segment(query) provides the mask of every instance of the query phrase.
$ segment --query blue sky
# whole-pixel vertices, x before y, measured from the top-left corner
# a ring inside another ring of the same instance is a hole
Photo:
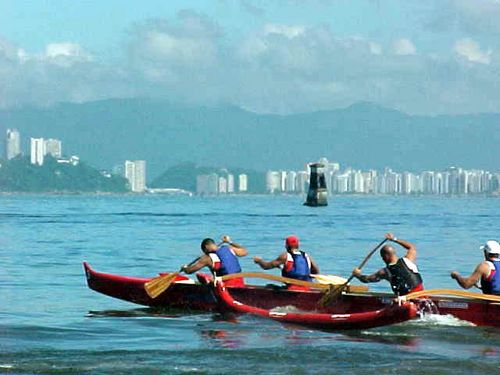
[[[500,57],[500,0],[360,1],[336,0],[285,1],[214,0],[210,1],[143,1],[44,1],[0,0],[0,85],[0,106],[48,105],[61,101],[86,101],[114,97],[155,96],[198,104],[232,104],[260,112],[287,113],[332,108],[364,100],[414,113],[449,113],[499,111]]]

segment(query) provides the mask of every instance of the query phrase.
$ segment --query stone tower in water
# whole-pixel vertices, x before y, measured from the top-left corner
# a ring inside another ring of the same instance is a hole
[[[322,206],[328,206],[327,197],[327,189],[325,177],[324,172],[324,165],[320,163],[313,163],[309,164],[310,170],[310,177],[309,188],[306,200],[305,205],[313,207]]]

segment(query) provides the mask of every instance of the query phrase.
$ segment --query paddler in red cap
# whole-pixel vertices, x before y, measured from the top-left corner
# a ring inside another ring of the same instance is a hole
[[[311,274],[319,274],[319,268],[313,259],[304,251],[300,250],[298,237],[294,236],[288,236],[285,241],[285,245],[286,251],[281,253],[275,260],[270,261],[266,261],[257,256],[253,258],[254,262],[259,265],[262,269],[266,270],[274,268],[282,268],[282,276],[285,277],[305,281],[312,282]]]

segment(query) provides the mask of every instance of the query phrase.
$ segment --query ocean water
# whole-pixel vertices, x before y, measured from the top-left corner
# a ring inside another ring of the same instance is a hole
[[[175,270],[199,255],[199,242],[203,237],[227,234],[248,248],[251,255],[241,261],[244,270],[257,270],[250,257],[256,254],[270,259],[282,251],[284,236],[294,233],[301,238],[303,247],[317,260],[323,273],[347,276],[387,231],[415,243],[419,252],[418,262],[427,288],[456,286],[448,275],[453,269],[468,274],[483,257],[478,246],[486,240],[499,237],[500,198],[360,197],[335,197],[326,208],[305,208],[300,197],[235,197],[213,198],[158,196],[8,196],[0,196],[0,373],[25,374],[95,374],[226,373],[357,374],[376,373],[383,374],[500,374],[500,329],[476,327],[451,317],[433,316],[397,325],[362,331],[331,333],[293,327],[251,316],[240,316],[231,320],[214,313],[183,314],[177,311],[156,311],[100,295],[87,288],[82,266],[84,259],[99,271],[135,276],[152,276],[158,272]],[[365,271],[374,271],[383,265],[376,255],[365,267]],[[389,291],[388,284],[370,284],[372,290]]]

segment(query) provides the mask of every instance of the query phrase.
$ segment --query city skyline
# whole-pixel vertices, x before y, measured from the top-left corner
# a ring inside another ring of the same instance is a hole
[[[459,194],[497,194],[500,188],[500,173],[477,169],[466,169],[458,167],[451,167],[440,171],[426,170],[419,172],[408,171],[398,172],[387,167],[382,170],[370,169],[366,171],[349,167],[342,169],[340,163],[328,161],[324,156],[318,160],[323,164],[328,194],[378,194],[382,195],[393,194],[407,195],[414,194],[452,195]],[[196,187],[195,192],[200,195],[211,195],[241,193],[247,193],[249,181],[247,174],[238,174],[236,177],[226,169],[225,172],[196,176]],[[267,170],[265,180],[265,192],[272,194],[280,193],[305,194],[308,188],[309,172],[308,167],[304,170]],[[63,158],[61,140],[52,138],[30,138],[30,160],[32,164],[42,166],[46,155],[50,155],[57,159],[58,163],[71,163],[76,166],[80,161],[80,157],[74,155],[69,158]],[[125,160],[123,171],[118,172],[128,180],[131,191],[137,193],[147,192],[146,160]],[[5,156],[7,160],[23,154],[20,148],[21,136],[17,130],[8,128],[6,133],[5,142]],[[169,188],[178,188],[176,185]]]
[[[401,195],[420,194],[447,195],[474,194],[488,194],[500,192],[500,172],[493,172],[482,170],[469,170],[458,167],[450,167],[442,171],[424,171],[417,173],[408,171],[397,172],[388,167],[381,171],[372,169],[365,171],[348,167],[342,171],[338,162],[330,162],[324,157],[318,161],[323,164],[326,183],[329,194],[377,194],[384,195],[397,194]],[[266,191],[271,194],[278,193],[307,193],[309,171],[274,171],[270,170],[266,174]]]

